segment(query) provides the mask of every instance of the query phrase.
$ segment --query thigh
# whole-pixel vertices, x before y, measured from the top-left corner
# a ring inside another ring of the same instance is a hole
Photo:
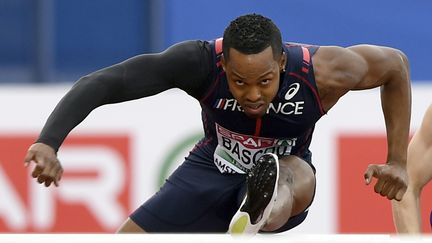
[[[201,166],[186,161],[173,173],[160,190],[134,212],[129,217],[138,225],[147,232],[226,232],[231,218],[237,209],[238,205],[238,194],[244,184],[245,175],[230,175],[220,174],[216,168]]]

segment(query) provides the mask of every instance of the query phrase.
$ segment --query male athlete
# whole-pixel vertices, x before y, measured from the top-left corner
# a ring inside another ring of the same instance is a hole
[[[249,14],[233,20],[224,32],[223,39],[211,41],[186,41],[172,46],[162,53],[140,55],[81,78],[63,98],[49,117],[37,141],[29,149],[25,159],[26,165],[33,161],[36,165],[32,173],[39,183],[58,185],[63,171],[56,153],[68,133],[84,119],[95,108],[103,105],[147,97],[172,88],[180,88],[199,101],[202,108],[202,118],[205,135],[196,145],[182,164],[169,178],[161,190],[132,213],[118,231],[123,232],[228,232],[235,233],[282,232],[294,227],[303,221],[313,200],[315,191],[315,173],[309,148],[315,123],[335,105],[339,98],[351,90],[360,90],[380,87],[382,104],[388,139],[388,160],[383,164],[370,165],[365,172],[365,180],[368,185],[373,177],[377,178],[374,191],[390,199],[401,200],[407,188],[406,157],[410,118],[411,95],[408,62],[406,56],[400,51],[392,48],[369,45],[359,45],[346,48],[334,46],[311,46],[282,42],[280,31],[270,19],[256,14]]]
[[[393,219],[397,232],[402,233],[418,234],[422,232],[422,223],[420,211],[420,198],[423,187],[430,181],[432,180],[432,105],[430,105],[426,111],[419,129],[415,133],[408,146],[407,168],[408,176],[408,187],[405,195],[401,201],[392,201]],[[431,213],[430,223],[432,227],[432,211]]]

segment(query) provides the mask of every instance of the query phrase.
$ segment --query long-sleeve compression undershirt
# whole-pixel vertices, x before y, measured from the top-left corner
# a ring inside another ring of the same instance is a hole
[[[50,145],[56,152],[70,131],[85,119],[91,111],[102,105],[127,101],[150,96],[172,88],[179,88],[198,99],[203,95],[210,83],[209,75],[212,71],[212,53],[208,42],[202,41],[185,41],[172,46],[163,52],[155,54],[145,54],[134,57],[115,65],[97,71],[79,79],[61,100],[48,118],[37,141]]]

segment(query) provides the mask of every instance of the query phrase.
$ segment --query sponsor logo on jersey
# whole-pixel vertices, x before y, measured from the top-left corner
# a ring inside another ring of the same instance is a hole
[[[298,83],[292,83],[289,87],[287,93],[286,91],[284,98],[286,99],[284,100],[289,100],[294,97],[297,93],[300,87],[300,84]]]
[[[218,139],[218,143],[214,155],[214,162],[221,173],[246,173],[263,154],[268,153],[273,153],[279,156],[285,155],[289,155],[293,146],[296,144],[296,138],[286,139],[280,139],[261,137],[242,134],[231,131],[217,124],[216,125],[216,131]]]

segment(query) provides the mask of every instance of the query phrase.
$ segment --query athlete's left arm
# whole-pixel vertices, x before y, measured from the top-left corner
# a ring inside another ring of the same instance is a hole
[[[378,179],[374,188],[376,192],[390,199],[401,200],[407,188],[407,176],[406,167],[411,111],[411,90],[408,59],[401,51],[393,48],[367,45],[358,45],[347,48],[347,50],[352,52],[358,59],[358,65],[363,67],[364,72],[359,80],[352,88],[352,90],[360,90],[380,87],[381,93],[381,104],[384,115],[387,135],[387,141],[388,147],[386,164],[382,165],[373,164],[369,165],[365,173],[365,178],[366,184],[370,184],[373,176]]]

